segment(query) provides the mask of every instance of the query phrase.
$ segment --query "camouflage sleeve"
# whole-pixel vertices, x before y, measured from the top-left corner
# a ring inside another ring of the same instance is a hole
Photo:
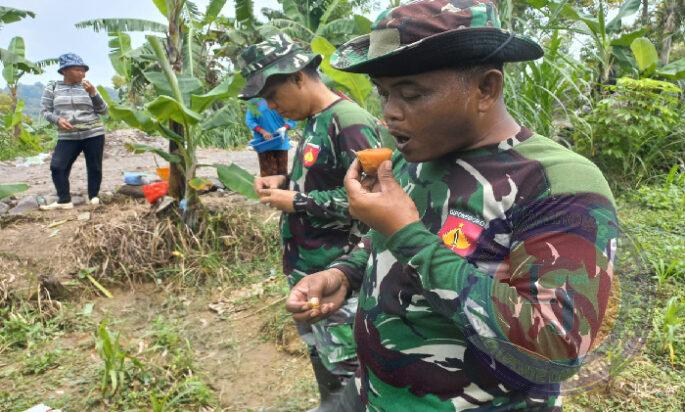
[[[409,225],[388,239],[387,247],[399,261],[412,267],[416,272],[424,290],[424,297],[435,310],[454,321],[480,350],[519,375],[535,383],[553,383],[562,381],[577,372],[580,361],[592,347],[603,320],[613,277],[613,262],[618,234],[616,214],[612,203],[601,195],[585,193],[547,197],[512,212],[513,231],[508,255],[497,268],[492,268],[493,276],[479,269],[445,246],[442,239],[430,232],[419,222]]]
[[[361,288],[362,280],[366,270],[367,263],[369,259],[371,248],[371,239],[369,233],[359,241],[359,243],[347,254],[342,256],[329,265],[329,268],[336,268],[341,270],[347,278],[353,291],[357,291]]]
[[[295,203],[295,211],[303,212],[312,217],[341,221],[347,223],[351,222],[348,211],[349,205],[346,192],[340,181],[341,186],[330,190],[313,190],[306,193],[301,193]],[[338,168],[343,175],[355,158],[355,152],[361,150],[380,146],[378,130],[363,124],[355,124],[346,127],[338,132],[331,140],[333,150],[337,159]]]

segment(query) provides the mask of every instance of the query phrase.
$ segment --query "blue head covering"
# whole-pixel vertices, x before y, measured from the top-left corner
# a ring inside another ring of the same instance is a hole
[[[87,72],[89,70],[89,66],[84,63],[83,59],[79,56],[73,53],[67,53],[59,56],[59,62],[60,66],[58,70],[58,74],[63,74],[63,69],[70,67],[79,66],[84,67]]]

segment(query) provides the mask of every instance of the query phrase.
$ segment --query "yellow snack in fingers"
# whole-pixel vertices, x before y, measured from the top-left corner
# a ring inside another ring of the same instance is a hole
[[[365,173],[372,176],[377,174],[378,169],[381,163],[386,160],[390,160],[392,156],[392,150],[388,148],[378,148],[376,149],[368,149],[356,152],[356,155],[360,162]]]

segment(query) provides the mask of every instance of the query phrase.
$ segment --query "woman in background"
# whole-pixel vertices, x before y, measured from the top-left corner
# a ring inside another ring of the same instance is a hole
[[[290,147],[290,143],[286,132],[297,124],[293,120],[284,119],[278,112],[269,108],[267,103],[264,99],[258,98],[254,98],[249,101],[248,107],[246,113],[246,123],[248,127],[253,133],[254,140],[251,143],[258,155],[261,176],[286,175],[288,172],[288,151]],[[280,143],[273,148],[263,151],[259,148],[261,143],[274,138],[280,139],[280,133],[283,133],[283,137]]]
[[[72,166],[80,153],[84,153],[87,169],[89,203],[95,205],[99,204],[98,196],[102,179],[102,166],[104,147],[104,126],[99,116],[107,113],[108,107],[92,83],[84,79],[89,68],[77,54],[69,53],[59,57],[60,66],[58,73],[63,75],[63,80],[48,83],[42,97],[42,115],[47,121],[59,127],[58,141],[53,154],[50,167],[53,181],[59,199],[52,204],[41,206],[41,210],[70,209],[74,207],[71,199],[69,177]]]

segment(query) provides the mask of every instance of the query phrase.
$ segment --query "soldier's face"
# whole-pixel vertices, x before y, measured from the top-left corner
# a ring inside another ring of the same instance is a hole
[[[436,159],[453,151],[466,149],[473,145],[476,139],[474,126],[478,115],[478,98],[474,95],[473,86],[454,70],[444,69],[408,76],[372,78],[382,99],[384,116],[391,134],[395,137],[398,149],[409,162],[422,162]]]
[[[260,94],[267,102],[270,109],[275,110],[283,117],[294,120],[305,120],[310,114],[308,111],[307,100],[298,77],[293,76],[288,78],[284,81],[273,84],[268,83]]]

